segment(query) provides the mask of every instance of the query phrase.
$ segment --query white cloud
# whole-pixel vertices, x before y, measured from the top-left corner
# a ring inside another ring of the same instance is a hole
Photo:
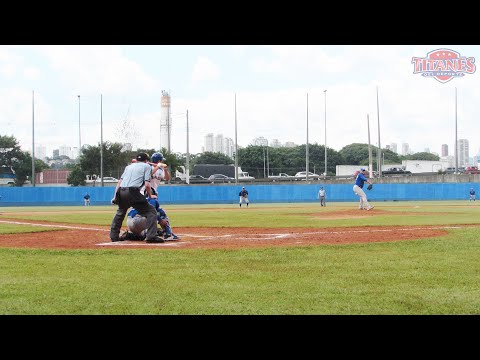
[[[89,45],[62,46],[58,45],[52,46],[37,46],[41,54],[49,60],[60,81],[66,86],[83,94],[98,94],[103,93],[113,95],[121,95],[130,92],[138,94],[145,94],[159,89],[157,82],[144,72],[141,66],[125,57],[120,46]]]
[[[41,76],[40,71],[38,68],[32,67],[26,67],[25,69],[24,67],[23,73],[24,77],[28,80],[38,80],[40,77]]]
[[[202,56],[199,56],[194,66],[192,74],[192,84],[197,85],[202,82],[214,80],[218,79],[220,75],[220,71],[219,67],[206,57]]]
[[[16,75],[16,71],[17,69],[15,65],[10,63],[8,64],[6,64],[0,65],[0,75],[5,78],[12,78]]]
[[[323,48],[319,46],[303,45],[278,45],[266,47],[272,51],[271,56],[267,60],[265,56],[252,58],[250,65],[254,71],[261,73],[264,72],[282,73],[295,75],[299,73],[312,72],[330,72],[336,73],[349,70],[351,65],[349,59],[336,56],[328,55]]]
[[[238,145],[247,146],[257,136],[302,144],[306,143],[306,94],[309,93],[309,143],[325,144],[325,93],[326,88],[327,146],[337,150],[353,142],[368,143],[367,113],[370,119],[371,142],[378,143],[378,128],[376,86],[379,90],[380,131],[382,147],[392,142],[407,142],[414,151],[422,151],[427,147],[440,154],[441,144],[447,143],[452,154],[454,146],[455,107],[454,90],[458,89],[458,137],[470,139],[471,156],[480,148],[480,115],[477,103],[480,92],[478,71],[445,84],[413,73],[412,56],[424,56],[431,50],[442,47],[451,48],[466,56],[480,57],[480,48],[472,46],[278,46],[200,47],[202,55],[195,46],[161,47],[163,57],[152,60],[152,56],[143,59],[132,47],[129,54],[120,46],[84,46],[0,47],[0,74],[4,81],[0,82],[0,134],[14,135],[29,150],[32,142],[32,89],[35,89],[35,141],[55,148],[66,143],[76,147],[79,141],[78,94],[81,94],[81,143],[96,145],[100,140],[100,94],[103,94],[103,141],[117,141],[130,138],[135,147],[159,147],[159,130],[161,89],[172,89],[172,132],[172,152],[186,152],[187,134],[185,112],[189,110],[189,149],[191,153],[200,153],[206,133],[220,134],[235,139],[235,91],[237,96]],[[120,129],[127,116],[131,119],[131,129],[122,133]],[[244,60],[250,68],[237,61],[232,65],[232,51],[239,54],[237,60]],[[190,76],[194,92],[184,87]],[[23,75],[10,84],[7,76]],[[196,59],[192,70],[189,59]]]

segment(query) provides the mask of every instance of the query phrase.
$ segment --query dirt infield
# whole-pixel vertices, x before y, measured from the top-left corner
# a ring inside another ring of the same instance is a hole
[[[341,228],[225,228],[187,228],[175,227],[174,230],[181,240],[155,244],[150,244],[140,241],[125,241],[112,243],[109,239],[109,227],[52,223],[43,223],[36,221],[30,221],[2,218],[2,221],[17,224],[34,224],[38,226],[61,227],[61,230],[35,233],[19,234],[6,234],[0,235],[0,247],[24,248],[63,249],[106,249],[159,248],[163,249],[214,248],[230,249],[241,248],[283,246],[329,245],[413,240],[446,235],[449,228],[459,228],[455,226],[404,226]],[[342,210],[330,213],[329,218],[347,218],[375,216],[379,211]]]

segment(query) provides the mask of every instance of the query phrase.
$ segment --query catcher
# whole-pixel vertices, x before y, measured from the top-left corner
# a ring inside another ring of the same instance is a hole
[[[241,208],[242,204],[242,203],[246,203],[248,209],[249,204],[248,195],[248,191],[244,188],[246,187],[242,187],[242,189],[239,193],[240,198],[239,201],[239,205]]]
[[[146,218],[137,213],[136,209],[132,208],[129,212],[127,218],[127,226],[128,230],[123,233],[120,237],[123,240],[144,240],[146,235]],[[163,240],[179,240],[180,238],[175,234],[174,234],[170,225],[168,217],[164,210],[159,205],[157,198],[156,192],[152,187],[152,198],[147,199],[150,204],[156,209],[157,215],[157,224],[161,225],[157,232],[157,236],[163,236]]]
[[[354,186],[353,185],[353,190],[355,194],[357,194],[360,198],[359,210],[370,210],[374,208],[374,206],[371,206],[368,201],[365,193],[363,189],[364,183],[366,182],[369,184],[367,188],[370,191],[373,187],[372,183],[369,179],[365,177],[365,173],[366,169],[365,168],[361,168],[359,172],[357,173]]]

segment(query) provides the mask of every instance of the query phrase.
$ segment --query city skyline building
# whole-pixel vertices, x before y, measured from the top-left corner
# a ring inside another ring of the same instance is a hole
[[[441,147],[441,156],[444,157],[448,156],[448,145],[446,144],[442,144]]]
[[[217,134],[214,138],[214,152],[223,153],[224,153],[224,138],[223,134]]]
[[[391,144],[390,142],[390,147],[391,151],[397,154],[398,154],[398,148],[397,143],[392,142]]]
[[[214,152],[214,134],[212,133],[208,133],[204,138],[204,151],[202,152]]]
[[[35,157],[38,159],[42,159],[40,160],[45,161],[47,156],[47,153],[46,146],[42,145],[36,145],[35,148]]]
[[[458,142],[458,158],[459,166],[463,166],[468,165],[470,161],[469,156],[469,141],[466,139],[459,139]]]
[[[232,138],[225,138],[224,141],[224,154],[232,158],[233,158],[235,151],[235,144]]]

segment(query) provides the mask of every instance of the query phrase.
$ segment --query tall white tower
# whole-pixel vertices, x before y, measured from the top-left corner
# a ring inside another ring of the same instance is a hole
[[[169,153],[171,150],[171,99],[169,93],[163,89],[162,93],[161,104],[160,132],[160,151],[164,147]]]

